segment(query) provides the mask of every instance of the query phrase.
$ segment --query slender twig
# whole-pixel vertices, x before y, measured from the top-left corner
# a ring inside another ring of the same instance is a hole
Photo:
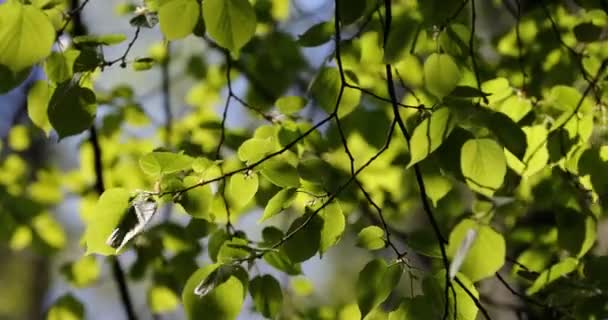
[[[123,54],[119,57],[115,59],[108,61],[104,61],[101,66],[102,68],[107,66],[111,66],[118,62],[120,62],[120,66],[121,68],[125,68],[127,64],[126,60],[128,55],[134,44],[137,40],[139,36],[141,28],[142,27],[137,27],[134,35],[130,42],[128,44],[127,48]]]
[[[481,302],[462,282],[458,277],[455,277],[455,281],[466,293],[469,297],[474,303],[484,316],[487,320],[491,320],[491,318],[488,312],[485,308],[481,303]]]
[[[164,127],[165,133],[164,138],[165,142],[165,146],[168,147],[171,143],[172,135],[173,117],[171,105],[170,78],[170,69],[169,69],[171,57],[171,49],[170,44],[168,42],[166,50],[167,51],[166,56],[162,61],[161,66],[161,86],[163,95],[162,96],[162,103],[163,109],[165,116],[165,122]]]
[[[112,275],[118,287],[122,305],[129,320],[135,320],[137,319],[130,296],[127,283],[124,272],[117,258],[113,257],[109,259],[112,266]],[[96,129],[93,124],[89,131],[89,140],[93,149],[93,156],[95,175],[95,190],[100,196],[105,190],[103,178],[102,151],[99,142]],[[72,9],[69,19],[73,19],[74,24],[73,35],[78,36],[86,35],[87,29],[81,17],[81,11],[89,0],[85,0],[80,6],[78,0],[71,0],[70,4]]]
[[[449,298],[449,294],[450,288],[454,294],[454,289],[451,283],[448,271],[449,267],[449,262],[445,246],[447,242],[441,232],[438,223],[435,218],[428,200],[426,189],[420,168],[417,163],[413,165],[414,170],[424,211],[433,229],[440,248],[443,264],[446,271],[444,296],[446,303],[444,307],[443,319],[447,319],[449,312],[447,302]],[[387,87],[392,104],[394,117],[402,133],[407,144],[409,145],[410,137],[404,122],[399,111],[393,80],[391,63],[385,65],[387,81],[386,81]],[[391,29],[392,11],[391,0],[385,0],[384,46],[385,46]]]

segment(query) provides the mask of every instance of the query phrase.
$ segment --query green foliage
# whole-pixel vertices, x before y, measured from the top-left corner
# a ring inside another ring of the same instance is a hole
[[[201,14],[201,5],[195,0],[167,0],[159,2],[159,9],[158,13],[159,17],[161,31],[167,40],[175,40],[183,38],[192,33]]]
[[[88,1],[8,0],[0,4],[0,94],[16,89],[8,98],[5,136],[0,142],[0,243],[5,249],[56,260],[48,263],[72,289],[89,288],[106,279],[101,258],[129,252],[127,270],[121,259],[111,258],[114,279],[124,276],[128,292],[147,297],[147,314],[184,313],[188,319],[234,319],[255,313],[271,319],[452,319],[501,318],[492,304],[519,296],[526,303],[500,306],[530,319],[602,319],[608,316],[604,227],[608,202],[608,148],[606,142],[607,13],[601,1],[401,1],[335,0],[318,6],[281,0],[147,0],[137,5],[126,0],[116,4],[117,22],[99,10],[102,23],[127,26],[130,30],[96,34]],[[80,302],[68,294],[58,299],[45,314],[50,319],[82,319],[87,301]],[[54,215],[69,208],[79,216]],[[5,285],[12,296],[15,286]]]
[[[254,34],[256,29],[256,14],[248,0],[211,0],[203,2],[203,15],[208,32],[219,45],[230,51],[237,57],[241,48],[250,41]]]
[[[82,303],[70,294],[68,294],[58,298],[48,311],[46,318],[48,320],[80,320],[85,319],[85,309]]]
[[[358,236],[357,245],[364,248],[371,250],[376,250],[385,247],[384,234],[384,230],[377,226],[369,226],[359,231]]]
[[[54,42],[55,36],[55,29],[43,11],[32,5],[27,5],[15,0],[11,0],[0,5],[0,65],[4,66],[10,69],[15,73],[20,72],[47,57],[51,52],[51,48]]]
[[[480,225],[474,221],[467,219],[459,223],[452,231],[449,238],[449,245],[447,249],[448,256],[455,261],[459,255],[464,255],[464,260],[458,271],[474,282],[493,276],[505,263],[506,249],[505,241],[502,235],[490,227],[485,225]],[[464,253],[461,249],[467,235],[471,229],[474,233],[473,242]]]
[[[247,274],[245,270],[238,266],[228,265],[212,264],[201,268],[191,275],[184,287],[182,294],[182,299],[188,319],[198,319],[202,317],[221,320],[236,319],[241,310],[244,299],[247,292],[248,284]]]

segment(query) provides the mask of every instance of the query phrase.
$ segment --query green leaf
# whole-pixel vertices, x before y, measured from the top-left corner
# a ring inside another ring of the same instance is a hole
[[[78,36],[73,39],[73,42],[78,45],[87,46],[98,46],[103,45],[110,46],[119,44],[123,42],[127,39],[126,35],[121,33],[120,34],[115,34],[93,35],[86,35]]]
[[[39,9],[31,5],[25,5],[18,1],[7,1],[0,5],[0,65],[6,66],[16,73],[20,72],[47,57],[51,52],[52,46],[55,40],[55,29],[46,15]]]
[[[255,309],[265,317],[274,319],[281,309],[283,301],[283,296],[280,284],[275,278],[270,275],[264,275],[262,276],[258,276],[251,280],[249,287],[249,290],[254,302]]]
[[[61,52],[54,52],[49,56],[45,62],[45,72],[49,80],[57,83],[61,83],[72,79],[74,71],[73,72],[75,60],[80,56],[80,51],[71,49]]]
[[[590,22],[586,22],[576,25],[573,29],[574,35],[578,41],[587,43],[596,41],[601,40],[602,32],[603,32],[603,28],[594,24]]]
[[[575,256],[580,258],[590,249],[595,242],[597,234],[597,226],[594,218],[583,213],[569,208],[561,208],[557,213],[556,217],[558,230],[558,242],[561,248],[565,249]]]
[[[563,277],[576,270],[578,265],[578,260],[570,257],[568,257],[558,263],[543,271],[536,279],[533,283],[526,291],[526,295],[532,295],[538,292],[546,286],[562,277]]]
[[[547,103],[552,106],[556,109],[561,111],[570,113],[574,111],[577,107],[582,98],[582,94],[575,88],[563,85],[557,85],[552,88],[546,100]],[[590,111],[594,107],[589,103],[584,100],[582,104],[578,110],[582,112],[586,112]]]
[[[300,46],[305,47],[314,47],[319,46],[329,41],[334,33],[334,24],[331,22],[322,22],[317,24],[316,24],[311,27],[298,37],[297,41]]]
[[[339,70],[337,68],[329,67],[324,67],[319,73],[313,83],[310,90],[312,96],[323,109],[329,114],[333,113],[336,108],[341,84],[341,79]],[[341,97],[338,112],[338,117],[344,117],[353,111],[359,104],[361,96],[361,92],[358,90],[350,88],[344,88],[344,91]],[[350,83],[356,83],[345,71],[345,79]]]
[[[154,314],[160,314],[169,312],[175,310],[180,304],[180,300],[177,294],[167,286],[156,284],[150,288],[147,293],[147,302],[151,312]]]
[[[549,154],[547,146],[547,139],[548,131],[544,125],[536,125],[531,127],[525,127],[522,129],[526,135],[527,148],[522,161],[521,161],[508,151],[505,153],[508,166],[524,178],[530,177],[547,166],[549,158]]]
[[[485,124],[485,126],[493,132],[501,143],[505,146],[505,148],[515,155],[516,157],[521,158],[524,156],[527,146],[526,135],[523,131],[513,120],[503,113],[483,110],[485,111],[478,113],[482,118]]]
[[[139,158],[139,164],[143,172],[151,176],[156,176],[156,177],[190,169],[194,160],[194,159],[187,155],[169,152],[151,152]]]
[[[447,248],[447,254],[450,259],[454,260],[457,255],[462,244],[466,237],[469,230],[473,230],[476,235],[465,256],[464,260],[459,269],[459,272],[467,276],[471,281],[476,282],[485,278],[493,276],[504,264],[506,253],[506,245],[503,236],[487,225],[481,225],[474,221],[469,219],[465,219],[458,224],[451,232],[449,238],[449,244]]]
[[[230,239],[230,235],[223,229],[219,229],[212,233],[209,240],[208,249],[209,256],[212,261],[216,262],[218,254],[224,242]]]
[[[334,200],[324,208],[317,213],[323,220],[323,226],[321,230],[319,251],[322,255],[328,248],[336,244],[344,233],[346,221],[340,205],[338,201]]]
[[[374,259],[367,264],[360,273],[356,284],[357,292],[357,300],[362,319],[387,298],[391,292],[398,284],[402,274],[403,270],[400,264],[396,264],[388,266],[384,260],[380,259]]]
[[[217,256],[217,261],[221,263],[230,263],[236,260],[244,259],[249,257],[251,251],[248,246],[248,240],[236,237],[234,237],[226,241],[221,246]]]
[[[84,288],[92,285],[96,281],[98,280],[101,273],[101,269],[97,261],[95,256],[88,255],[90,256],[84,256],[72,263],[67,264],[61,267],[61,272],[67,279],[71,285],[77,288]]]
[[[456,123],[456,117],[450,112],[448,108],[441,108],[436,111],[428,118],[424,119],[413,131],[410,142],[410,161],[408,165],[408,168],[424,159],[441,145],[449,136]]]
[[[226,189],[226,196],[229,201],[231,205],[237,208],[241,208],[248,204],[255,195],[258,190],[259,185],[258,176],[257,174],[252,172],[248,175],[243,173],[238,173],[230,177]]]
[[[211,185],[207,183],[207,185],[197,187],[184,193],[178,201],[187,213],[193,217],[203,219],[211,222],[214,220],[209,216],[209,211],[211,207],[213,196]],[[197,184],[200,180],[196,177],[192,176],[186,176],[183,181],[185,186],[189,186]]]
[[[8,144],[10,148],[16,151],[24,151],[29,148],[31,143],[28,132],[27,128],[23,125],[15,125],[9,130],[8,140]]]
[[[457,86],[451,91],[450,96],[454,97],[463,98],[467,98],[486,97],[491,95],[491,94],[481,91],[477,88],[472,87],[468,86]]]
[[[182,293],[182,299],[187,317],[189,320],[202,319],[231,320],[236,319],[241,311],[245,297],[247,292],[248,280],[247,272],[239,266],[226,266],[218,264],[212,264],[201,268],[191,275],[186,283]],[[195,291],[203,282],[207,282],[209,291],[202,295],[197,295]],[[222,274],[217,273],[219,268],[223,268]],[[214,278],[208,280],[208,277]]]
[[[252,6],[248,0],[207,0],[203,2],[203,16],[208,32],[219,45],[231,51],[233,55],[237,56],[241,48],[251,40],[256,30],[256,15]]]
[[[50,99],[49,106],[47,112],[49,121],[58,134],[60,139],[69,136],[81,133],[91,127],[95,118],[97,106],[95,93],[88,88],[82,87],[78,85],[67,82],[58,85]]]
[[[433,158],[429,158],[424,161],[420,163],[420,166],[428,198],[432,201],[434,206],[438,206],[438,201],[448,194],[449,191],[452,190],[453,185],[449,178],[444,174],[442,172],[439,166],[435,162]]]
[[[95,206],[93,218],[87,222],[84,238],[86,245],[86,254],[96,253],[104,255],[113,255],[117,253],[115,249],[106,244],[106,241],[114,229],[120,222],[124,214],[128,211],[130,195],[127,189],[120,188],[112,188],[105,191],[100,197]]]
[[[18,72],[14,72],[6,66],[0,64],[0,95],[8,92],[15,88],[24,82],[28,78],[31,73],[31,68],[26,68]]]
[[[134,71],[143,71],[151,69],[155,64],[156,60],[152,58],[148,57],[143,57],[145,58],[138,58],[134,60],[132,66]]]
[[[410,298],[405,298],[401,303],[397,309],[389,313],[388,320],[420,320],[433,319],[436,317],[440,317],[443,315],[438,315],[437,307],[435,302],[430,300],[427,296],[421,295]]]
[[[384,233],[383,229],[377,226],[368,226],[363,229],[358,233],[357,240],[357,246],[370,250],[376,250],[381,249],[385,247]]]
[[[278,99],[275,104],[278,109],[284,114],[289,115],[296,113],[306,106],[307,100],[299,96],[286,96]]]
[[[350,0],[346,1],[342,1],[338,2],[339,6],[340,17],[340,21],[345,25],[351,24],[356,21],[363,16],[367,7],[367,0]]]
[[[284,272],[289,275],[297,275],[302,273],[300,265],[296,263],[292,262],[286,254],[282,252],[270,252],[264,255],[264,260],[270,265],[279,270]]]
[[[298,170],[286,161],[274,158],[264,162],[264,164],[261,173],[264,177],[274,184],[278,186],[283,188],[287,188],[291,187],[296,188],[300,186],[300,180],[298,174]]]
[[[283,244],[280,251],[286,254],[290,261],[297,263],[305,261],[314,256],[320,247],[321,235],[321,231],[323,227],[323,220],[317,215],[311,215],[310,212],[305,215],[294,220],[288,230],[287,234],[290,234],[296,230],[299,230]]]
[[[201,14],[201,9],[198,2],[195,0],[163,0],[165,1],[160,1],[158,14],[161,32],[162,32],[166,39],[171,41],[183,38],[192,33]]]
[[[245,141],[239,146],[238,150],[238,154],[239,160],[249,163],[254,163],[262,159],[264,156],[272,151],[274,147],[273,139],[271,137],[265,138],[255,138],[255,137]]]
[[[447,319],[451,320],[470,319],[477,319],[478,309],[474,301],[468,295],[464,289],[457,282],[451,282],[454,289],[455,295],[450,292],[448,295],[448,315]],[[434,276],[425,278],[422,285],[426,301],[432,303],[434,314],[426,319],[438,319],[442,317],[444,312],[445,300],[444,290],[445,286],[445,271],[443,270]],[[474,285],[465,275],[459,274],[456,276],[462,283],[473,295],[477,299],[479,299],[479,294]],[[457,313],[455,316],[454,311]],[[425,311],[429,310],[425,308]]]
[[[428,57],[424,64],[423,71],[424,69],[424,80],[426,89],[432,94],[439,99],[443,98],[455,89],[462,76],[459,68],[450,55],[435,53]]]
[[[488,139],[471,139],[464,144],[461,151],[461,168],[467,184],[471,189],[490,198],[500,187],[503,183],[507,169],[505,157],[503,150],[494,140]]]
[[[404,58],[409,52],[416,35],[419,23],[408,15],[404,14],[404,15],[399,16],[394,19],[395,23],[391,28],[386,44],[384,52],[384,62],[391,64],[395,63]]]
[[[85,309],[83,304],[73,296],[70,294],[66,294],[55,301],[47,313],[46,320],[80,320],[85,319]]]
[[[290,206],[295,199],[297,194],[297,190],[293,188],[287,188],[280,191],[273,196],[268,202],[265,208],[262,216],[258,222],[262,222],[274,216]]]

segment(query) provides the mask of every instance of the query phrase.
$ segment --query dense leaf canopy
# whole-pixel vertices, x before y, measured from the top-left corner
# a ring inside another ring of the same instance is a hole
[[[95,34],[89,20],[90,0],[4,0],[0,5],[0,94],[21,91],[25,93],[0,147],[0,248],[57,260],[59,277],[70,285],[42,312],[47,319],[85,319],[97,299],[85,299],[79,289],[100,286],[107,261],[117,289],[116,309],[129,318],[245,319],[252,314],[273,319],[511,319],[602,319],[608,317],[608,255],[604,208],[608,206],[608,152],[604,87],[608,72],[608,2],[600,0],[529,1],[421,0],[337,0],[331,1],[243,0],[171,0],[117,1],[114,12],[90,12],[105,17],[117,15],[130,31]],[[134,285],[145,284],[145,309],[133,302]],[[79,211],[69,219],[60,218],[65,210]],[[143,82],[154,82],[150,93],[143,92]],[[132,76],[146,81],[122,81]]]

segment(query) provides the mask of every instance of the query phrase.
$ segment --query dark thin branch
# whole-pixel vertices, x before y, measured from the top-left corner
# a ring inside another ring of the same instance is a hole
[[[110,257],[109,259],[112,266],[112,272],[114,280],[118,287],[121,300],[126,313],[129,320],[136,320],[137,318],[129,292],[126,278],[119,261],[116,257]],[[96,176],[95,187],[96,192],[100,195],[105,191],[105,188],[103,180],[103,172],[101,148],[98,139],[96,129],[91,126],[89,140],[93,148],[94,162],[94,167]]]
[[[57,32],[57,35],[62,35],[65,30],[71,21],[74,20],[74,24],[75,28],[84,24],[81,21],[81,12],[90,0],[84,0],[82,3],[78,4],[78,0],[72,0],[71,5],[71,10],[67,14],[64,23]],[[84,34],[77,30],[74,30],[74,34]]]
[[[339,19],[340,15],[339,8],[340,10],[339,2],[344,0],[336,0],[335,5],[334,26],[336,59],[341,81],[341,85],[338,97],[338,101],[335,112],[336,114],[335,119],[341,141],[345,152],[349,158],[350,170],[351,176],[368,201],[377,211],[381,221],[384,230],[386,234],[386,244],[391,247],[399,259],[403,257],[391,240],[391,234],[380,208],[373,200],[369,194],[365,189],[359,180],[355,178],[355,159],[348,145],[346,137],[340,119],[337,114],[339,106],[339,101],[343,93],[344,89],[348,86],[344,72],[340,49],[341,35]],[[393,131],[395,122],[393,124],[389,130],[389,131]]]
[[[245,172],[253,169],[260,165],[266,161],[285,152],[305,138],[314,131],[332,119],[333,119],[333,113],[322,120],[307,130],[302,134],[287,144],[281,149],[265,156],[261,159],[253,163],[246,166],[226,173],[214,178],[207,180],[201,182],[188,187],[182,189],[163,192],[158,193],[157,195],[163,197],[161,196],[172,194],[178,194],[183,193],[196,188],[215,182],[223,180],[229,177],[238,173]]]
[[[112,266],[112,274],[119,290],[120,299],[128,319],[133,320],[137,319],[130,296],[127,283],[124,272],[117,258],[113,257],[109,259]],[[89,139],[93,149],[94,168],[96,177],[95,184],[95,190],[100,196],[105,190],[103,176],[102,151],[99,142],[96,129],[93,124],[89,131],[90,132]],[[78,0],[71,0],[70,4],[72,9],[69,19],[72,19],[74,23],[73,36],[81,36],[87,34],[87,29],[81,17],[81,11],[89,0],[85,0],[80,6]]]
[[[489,314],[488,312],[477,297],[464,285],[458,277],[453,278],[457,284],[464,290],[469,297],[475,304],[487,320],[491,320],[492,319]]]
[[[445,246],[447,242],[443,236],[430,206],[422,174],[418,164],[413,165],[414,170],[424,211],[434,231],[435,236],[439,244],[442,257],[443,264],[446,271],[445,280],[445,287],[444,296],[446,303],[443,315],[443,319],[447,319],[449,312],[447,304],[450,288],[454,294],[454,289],[451,283],[448,271],[449,267],[449,262]],[[409,147],[410,136],[403,120],[400,115],[393,80],[391,64],[386,64],[386,81],[387,87],[392,104],[394,117]],[[392,11],[391,0],[385,0],[385,4],[384,45],[385,47],[391,29]]]
[[[344,86],[353,89],[361,91],[361,92],[370,96],[378,100],[389,103],[392,103],[392,100],[390,98],[386,98],[379,95],[369,90],[362,87],[345,82]],[[408,105],[398,102],[397,103],[398,107],[407,108],[421,110],[430,110],[433,108],[428,108],[423,104],[417,105],[419,106]]]
[[[172,135],[173,117],[171,105],[170,78],[170,69],[169,69],[171,57],[171,52],[170,43],[167,43],[167,53],[161,64],[161,79],[162,99],[162,103],[163,109],[165,116],[165,123],[164,127],[165,131],[165,135],[164,138],[166,147],[170,146],[171,142]]]
[[[127,48],[123,54],[123,55],[113,60],[108,61],[104,61],[101,67],[111,66],[118,62],[120,62],[120,66],[121,68],[125,68],[127,64],[126,60],[128,55],[134,44],[137,40],[139,36],[141,29],[141,27],[137,27],[134,36],[130,42],[128,44]]]

